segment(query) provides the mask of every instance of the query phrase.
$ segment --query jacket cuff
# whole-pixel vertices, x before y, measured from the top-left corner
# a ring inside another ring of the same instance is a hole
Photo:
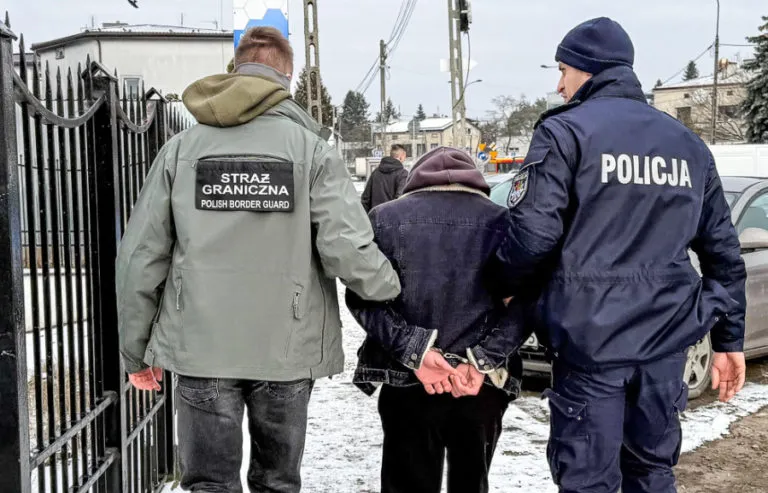
[[[416,327],[413,334],[408,342],[406,352],[398,359],[400,363],[415,371],[421,368],[428,351],[432,349],[437,339],[438,334],[437,330],[428,331],[428,330]]]
[[[123,354],[122,357],[123,366],[127,374],[132,374],[140,372],[150,367],[148,365],[142,361],[136,361],[130,358]]]
[[[507,369],[500,365],[492,366],[485,351],[480,346],[476,346],[473,348],[467,348],[467,356],[470,363],[481,373],[487,376],[495,387],[503,390],[509,377],[509,373]]]
[[[716,341],[715,338],[712,338],[712,347],[714,352],[719,353],[736,353],[743,352],[744,348],[744,339],[740,339],[735,341],[730,341],[726,342],[722,341]]]
[[[467,357],[471,364],[480,372],[484,374],[489,374],[499,367],[503,365],[506,361],[498,361],[489,355],[481,346],[477,345],[473,348],[467,348]]]

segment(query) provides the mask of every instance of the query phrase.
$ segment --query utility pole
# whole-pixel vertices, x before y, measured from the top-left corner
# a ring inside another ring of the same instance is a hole
[[[383,38],[380,42],[380,73],[381,95],[381,110],[380,114],[381,132],[381,138],[382,152],[386,153],[387,146],[386,137],[386,130],[388,123],[389,115],[386,114],[387,101],[386,96],[386,59],[387,61],[386,44]]]
[[[323,119],[319,51],[319,39],[317,9],[317,0],[304,0],[304,23],[305,45],[306,69],[306,82],[308,102],[308,110],[310,114],[316,121],[322,125],[324,124]]]
[[[449,58],[451,78],[452,116],[453,120],[452,133],[454,146],[461,149],[465,149],[466,125],[465,120],[466,106],[464,98],[464,72],[463,68],[461,35],[462,29],[462,15],[466,20],[468,5],[466,0],[448,0],[449,22],[450,54]]]
[[[720,0],[717,0],[717,18],[716,29],[714,65],[714,76],[712,101],[711,144],[716,144],[716,139],[718,94],[718,82],[719,60],[719,33],[720,11]]]

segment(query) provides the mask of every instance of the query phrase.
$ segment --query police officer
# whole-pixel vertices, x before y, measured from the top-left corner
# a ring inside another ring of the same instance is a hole
[[[259,27],[246,32],[236,52],[234,73],[210,76],[192,84],[183,95],[184,103],[199,124],[174,137],[160,152],[149,173],[122,240],[117,261],[117,279],[120,349],[131,382],[141,390],[159,390],[160,367],[178,374],[178,431],[182,489],[194,491],[241,492],[242,436],[243,413],[248,410],[251,452],[248,480],[250,491],[297,493],[301,487],[300,466],[305,440],[308,402],[315,380],[344,371],[336,277],[364,299],[382,301],[396,298],[401,290],[397,274],[373,242],[373,231],[343,163],[322,137],[319,125],[291,99],[289,89],[294,57],[289,43],[275,28]]]
[[[539,330],[553,357],[553,387],[545,392],[551,409],[551,435],[547,454],[554,479],[564,493],[639,493],[667,493],[676,491],[673,471],[682,445],[678,414],[686,408],[687,388],[683,381],[687,349],[709,333],[714,350],[713,387],[719,387],[721,400],[728,400],[743,387],[745,368],[743,352],[746,274],[739,244],[712,155],[701,139],[679,122],[649,106],[633,69],[634,47],[621,25],[605,17],[582,23],[567,34],[555,53],[561,74],[558,90],[568,103],[543,115],[534,133],[530,150],[509,194],[511,229],[499,256],[509,270],[509,280],[515,293],[523,294],[546,275],[536,311]],[[702,276],[692,267],[688,253],[691,248],[699,257]]]

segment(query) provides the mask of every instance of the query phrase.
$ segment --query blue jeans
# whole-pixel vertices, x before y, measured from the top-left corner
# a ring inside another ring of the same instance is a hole
[[[657,361],[639,366],[614,369],[596,373],[584,373],[556,361],[553,366],[553,386],[545,392],[551,411],[551,431],[547,454],[553,478],[562,493],[616,493],[621,486],[622,493],[676,493],[675,480],[672,468],[678,463],[682,440],[679,415],[687,406],[687,386],[682,382],[686,356],[683,352]]]
[[[251,493],[299,493],[301,486],[300,468],[304,449],[309,399],[314,381],[275,382],[198,378],[179,376],[177,391],[178,433],[182,476],[181,485],[184,490],[205,493],[243,493],[240,477],[243,456],[243,414],[247,406],[251,446],[251,455],[248,473],[248,485]]]

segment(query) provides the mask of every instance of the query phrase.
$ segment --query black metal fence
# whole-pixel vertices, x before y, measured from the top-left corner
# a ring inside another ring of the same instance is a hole
[[[74,72],[51,74],[47,65],[41,79],[36,59],[29,78],[23,36],[18,42],[20,73],[13,68],[14,37],[7,19],[0,23],[0,471],[0,493],[158,492],[174,471],[174,417],[170,374],[161,393],[139,392],[128,385],[119,359],[115,291],[115,260],[118,243],[153,159],[168,138],[185,127],[187,122],[153,88],[129,99],[117,84],[117,77],[90,59]]]

